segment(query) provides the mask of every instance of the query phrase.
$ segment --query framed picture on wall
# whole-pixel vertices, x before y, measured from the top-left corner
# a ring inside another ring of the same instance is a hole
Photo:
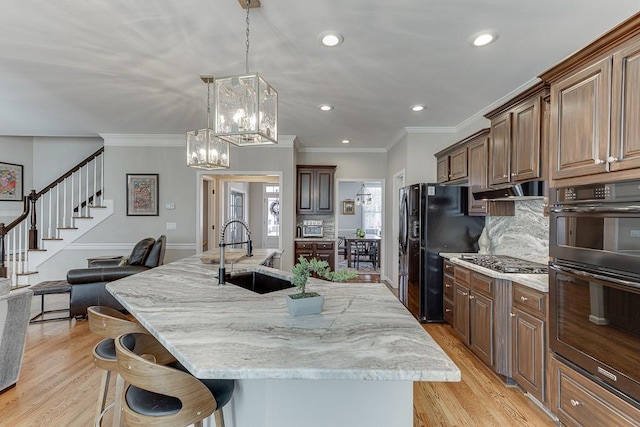
[[[355,204],[354,200],[345,200],[343,201],[342,214],[345,215],[354,215],[355,213]]]
[[[159,174],[126,174],[126,196],[127,216],[159,216],[158,200],[159,190]]]
[[[0,162],[0,201],[23,201],[23,166],[16,164]]]

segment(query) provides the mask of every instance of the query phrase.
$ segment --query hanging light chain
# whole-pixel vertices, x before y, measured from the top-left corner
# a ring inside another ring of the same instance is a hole
[[[250,32],[250,20],[249,16],[250,4],[250,0],[246,0],[246,26],[247,24],[246,31],[246,47],[245,68],[246,74],[249,74],[249,50],[250,44],[249,40]]]
[[[207,133],[210,128],[211,130],[210,123],[210,115],[211,117],[210,108],[211,104],[210,99],[210,91],[211,85],[210,81],[207,81]]]

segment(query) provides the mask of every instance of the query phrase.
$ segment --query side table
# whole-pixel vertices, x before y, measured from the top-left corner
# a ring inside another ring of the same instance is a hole
[[[70,293],[71,285],[65,280],[59,280],[57,281],[47,281],[39,283],[30,287],[34,296],[41,296],[41,309],[40,313],[30,319],[30,323],[34,323],[58,320],[63,320],[70,319],[69,309],[44,310],[44,299],[45,295]],[[48,313],[61,312],[65,311],[67,312],[67,316],[63,317],[44,318],[44,315]]]

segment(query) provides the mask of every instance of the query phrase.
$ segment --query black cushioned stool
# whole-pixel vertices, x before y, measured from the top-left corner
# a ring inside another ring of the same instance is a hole
[[[33,296],[41,296],[41,312],[32,318],[31,318],[30,323],[34,323],[58,320],[65,320],[70,319],[70,315],[61,317],[45,318],[44,315],[48,313],[61,312],[65,312],[69,313],[69,309],[44,310],[44,299],[45,295],[70,293],[71,285],[65,280],[58,280],[56,281],[45,281],[32,286],[30,288],[33,292]]]

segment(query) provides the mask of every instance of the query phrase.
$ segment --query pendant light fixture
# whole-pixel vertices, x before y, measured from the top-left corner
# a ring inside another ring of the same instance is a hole
[[[372,195],[363,182],[361,189],[360,190],[356,195],[355,200],[355,204],[358,205],[368,205],[372,203]]]
[[[203,169],[218,169],[229,168],[229,143],[215,136],[215,132],[210,128],[211,108],[210,94],[211,92],[211,85],[214,81],[213,76],[201,76],[202,81],[207,84],[207,125],[206,129],[196,130],[187,132],[187,165],[191,167]]]
[[[244,74],[230,76],[215,79],[215,122],[216,136],[238,146],[277,144],[277,92],[257,73],[249,73],[249,44],[250,26],[249,13],[251,0],[246,0],[246,41],[245,70]]]

